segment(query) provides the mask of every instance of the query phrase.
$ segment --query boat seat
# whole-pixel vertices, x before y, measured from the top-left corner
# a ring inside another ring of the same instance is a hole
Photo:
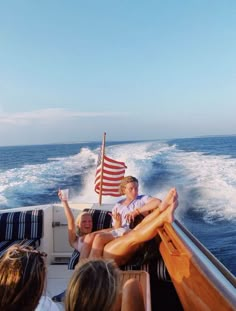
[[[171,282],[171,279],[168,272],[164,262],[154,239],[145,243],[147,247],[146,249],[147,251],[152,243],[152,248],[149,252],[149,258],[144,258],[146,254],[143,250],[130,262],[120,268],[125,271],[126,270],[143,270],[149,273],[151,278],[152,279]],[[109,211],[94,209],[87,209],[83,210],[92,214],[93,224],[93,231],[112,227],[112,219]],[[80,254],[77,250],[74,250],[68,264],[68,269],[71,270],[75,268],[75,266],[78,262]],[[152,254],[155,253],[155,255]]]
[[[39,247],[43,232],[43,210],[32,210],[17,212],[12,212],[0,213],[0,255],[2,255],[11,245],[15,244],[19,244],[30,245],[36,248]]]

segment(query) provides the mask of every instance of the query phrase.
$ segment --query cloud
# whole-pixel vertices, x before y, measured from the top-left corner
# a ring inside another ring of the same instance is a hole
[[[0,112],[0,124],[8,124],[26,125],[35,122],[43,122],[64,120],[80,118],[109,117],[114,117],[118,116],[127,115],[127,113],[115,112],[85,112],[71,111],[61,108],[47,108],[49,109],[38,110],[30,112],[26,112],[12,113],[14,114]]]

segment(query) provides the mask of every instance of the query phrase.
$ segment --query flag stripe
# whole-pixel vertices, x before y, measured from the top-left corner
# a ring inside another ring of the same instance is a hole
[[[105,155],[104,156],[104,161],[106,161],[114,163],[118,165],[119,164],[124,167],[127,168],[124,162],[117,161],[108,157]]]
[[[114,182],[108,180],[104,181],[103,179],[102,185],[108,185],[114,187],[119,187],[120,183],[121,180]],[[96,184],[94,185],[99,186],[100,186],[100,180],[97,180]]]
[[[102,192],[102,195],[106,196],[107,194],[107,196],[110,195],[108,196],[119,197],[120,195],[120,193],[104,192],[106,191]],[[99,191],[101,190],[96,190],[95,188],[95,192],[99,194],[100,192]]]
[[[114,171],[110,172],[106,170],[104,170],[103,173],[103,177],[109,179],[113,178],[117,178],[122,179],[122,176],[124,176],[125,170],[115,172]],[[102,172],[101,171],[100,169],[97,173],[97,176],[100,176]],[[97,177],[96,178],[97,180]]]
[[[123,174],[118,177],[114,177],[104,176],[103,174],[103,180],[114,182],[119,182],[120,184],[120,181],[124,174]],[[95,183],[97,182],[98,179],[99,181],[100,176],[100,174],[97,178],[96,176]]]
[[[108,192],[114,194],[121,196],[120,195],[120,194],[118,190],[117,189],[117,188],[102,187],[102,193]],[[95,190],[98,194],[100,191],[100,187],[98,186],[99,187],[95,187]]]
[[[123,173],[125,170],[125,168],[123,167],[115,167],[113,166],[111,167],[104,165],[103,170],[104,171],[110,174],[110,173],[115,172],[119,174],[119,173]],[[101,169],[101,165],[98,169],[98,170]]]
[[[119,187],[120,183],[120,182],[115,183],[103,182],[102,187],[103,188],[105,186],[110,187],[110,189],[114,188],[115,187]]]
[[[99,194],[100,194],[100,190],[103,196],[104,195],[116,196],[116,197],[120,196],[119,190],[119,186],[121,181],[123,178],[125,173],[125,169],[127,168],[124,162],[117,161],[108,157],[104,154],[103,162],[102,164],[101,154],[99,154],[97,168],[95,178],[95,192]],[[103,167],[102,169],[102,165],[103,163]],[[101,181],[101,177],[102,175],[102,179]]]

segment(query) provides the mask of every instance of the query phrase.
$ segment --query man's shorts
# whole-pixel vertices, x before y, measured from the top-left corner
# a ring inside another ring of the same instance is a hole
[[[113,236],[114,237],[116,238],[122,236],[126,233],[130,231],[129,227],[119,227],[121,228],[114,229],[110,232]]]

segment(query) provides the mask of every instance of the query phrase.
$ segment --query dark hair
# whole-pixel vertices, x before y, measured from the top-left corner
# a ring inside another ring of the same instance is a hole
[[[43,293],[46,275],[46,264],[43,257],[47,254],[38,251],[29,246],[25,246],[16,244],[9,248],[0,258],[0,310],[9,311],[21,310],[22,311],[32,311],[36,308]]]

